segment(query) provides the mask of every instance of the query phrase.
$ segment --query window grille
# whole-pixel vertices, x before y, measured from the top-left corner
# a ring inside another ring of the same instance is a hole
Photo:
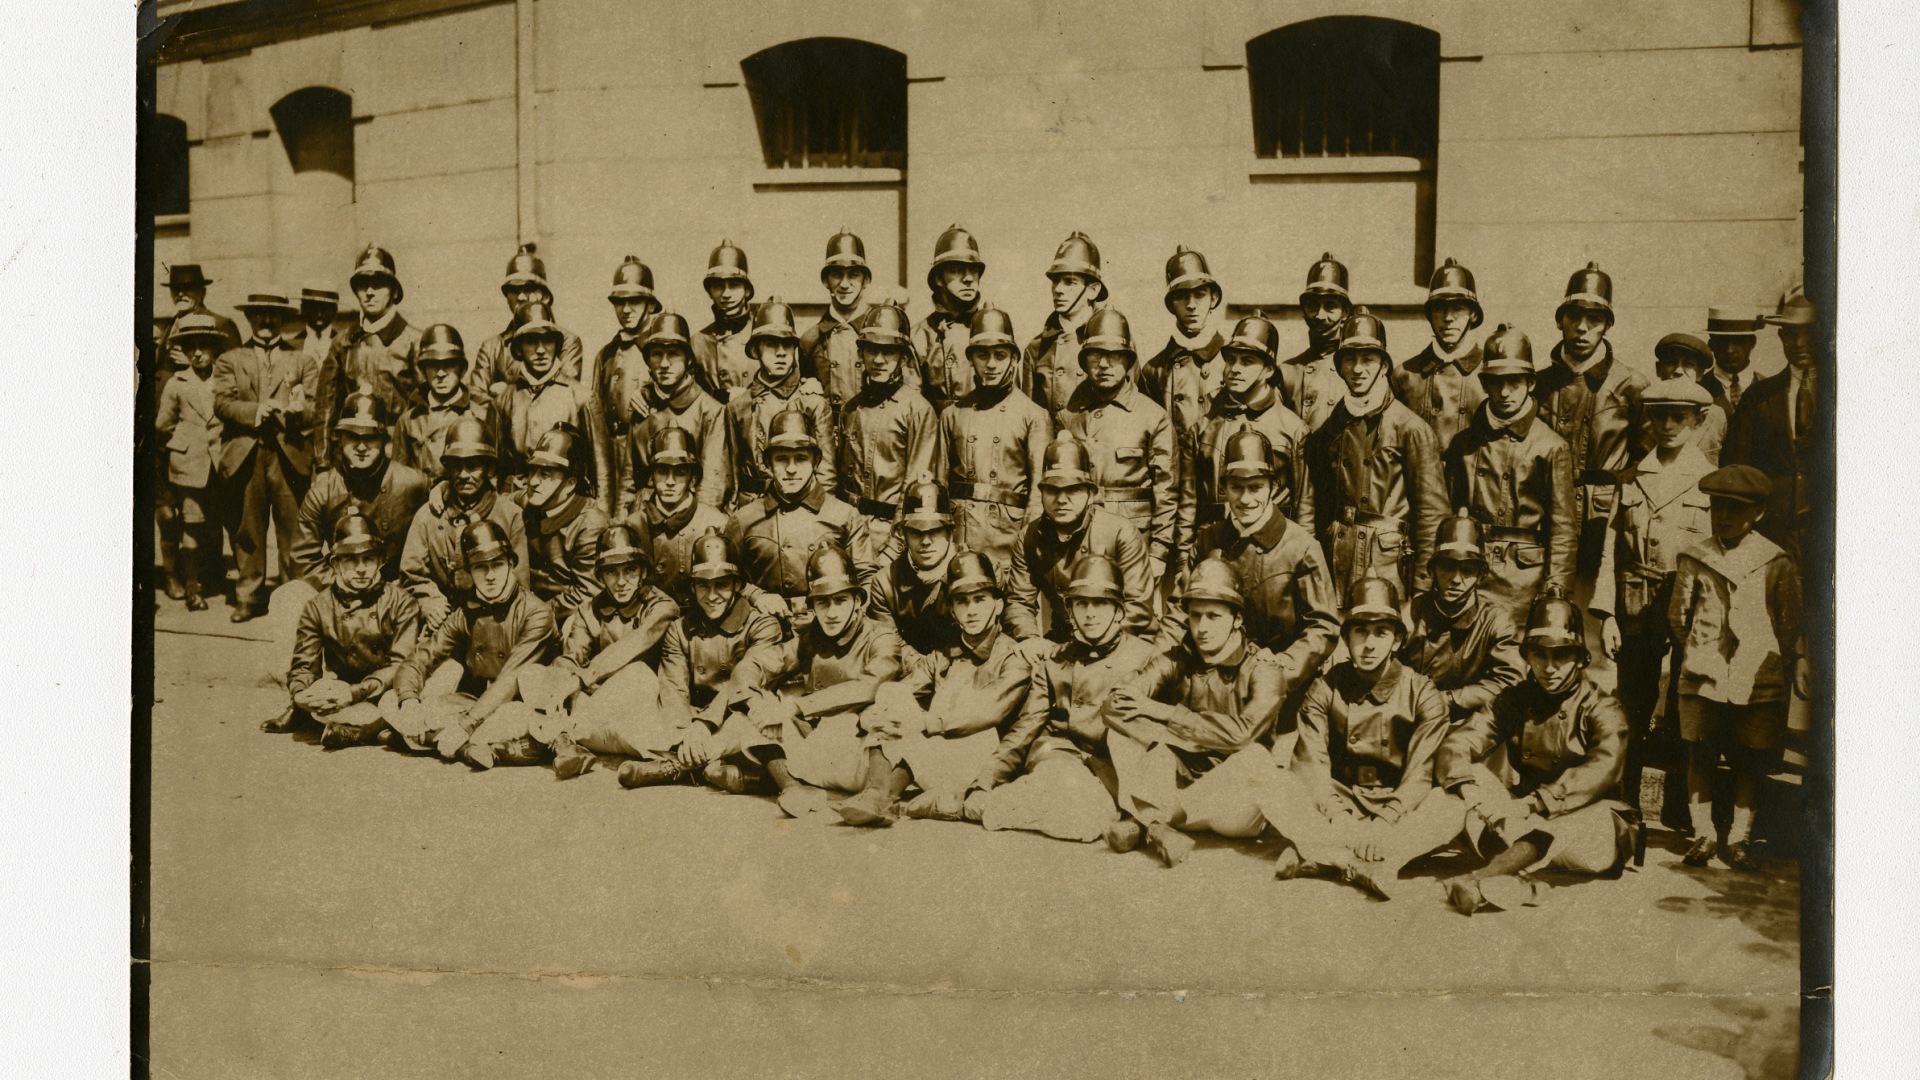
[[[768,168],[905,168],[907,144],[907,84],[905,55],[880,45],[846,38],[811,38],[775,45],[740,62],[754,112]]]
[[[1368,16],[1331,16],[1282,27],[1249,41],[1246,45],[1256,152],[1260,158],[1391,156],[1433,159],[1438,145],[1439,34],[1416,25]]]

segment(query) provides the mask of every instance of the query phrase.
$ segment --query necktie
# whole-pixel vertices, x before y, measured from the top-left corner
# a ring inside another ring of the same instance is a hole
[[[1804,442],[1810,438],[1815,424],[1816,390],[1816,372],[1808,369],[1802,377],[1796,400],[1794,417],[1796,438]]]
[[[1737,408],[1741,394],[1739,374],[1730,374],[1727,379],[1727,395],[1730,406]]]

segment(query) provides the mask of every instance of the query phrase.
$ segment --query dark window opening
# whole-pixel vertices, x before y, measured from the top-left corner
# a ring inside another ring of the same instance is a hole
[[[905,168],[907,144],[906,55],[876,44],[846,38],[810,38],[772,46],[741,61],[745,84],[750,96],[768,168]]]
[[[1434,159],[1437,147],[1439,79],[1439,34],[1404,22],[1367,16],[1331,16],[1282,27],[1249,41],[1246,45],[1256,152],[1260,158],[1395,156]]]
[[[150,187],[152,213],[157,216],[184,215],[190,212],[189,159],[187,129],[183,120],[164,114],[149,116],[144,150],[146,158],[144,172]]]
[[[350,181],[354,180],[354,150],[350,95],[325,87],[309,87],[289,94],[269,109],[294,173],[321,171],[332,173]]]

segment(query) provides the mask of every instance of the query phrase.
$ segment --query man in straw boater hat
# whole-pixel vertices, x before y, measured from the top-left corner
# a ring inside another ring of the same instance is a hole
[[[1060,245],[1046,273],[1051,283],[1052,310],[1043,329],[1028,345],[1022,357],[1021,374],[1025,390],[1057,420],[1087,372],[1079,360],[1080,332],[1098,306],[1108,297],[1108,290],[1101,277],[1100,254],[1096,245],[1082,232],[1072,232]]]
[[[1299,713],[1296,748],[1275,743],[1275,759],[1292,764],[1260,797],[1267,820],[1288,843],[1277,860],[1276,877],[1283,880],[1312,876],[1334,876],[1387,900],[1400,893],[1399,874],[1410,862],[1459,835],[1465,809],[1459,800],[1434,787],[1434,760],[1451,724],[1447,700],[1427,677],[1403,663],[1397,656],[1407,637],[1398,591],[1390,580],[1372,577],[1359,582],[1341,630],[1348,657],[1315,680]]]
[[[943,411],[973,389],[976,375],[968,360],[971,319],[986,305],[979,287],[986,268],[974,238],[957,224],[951,226],[936,240],[935,253],[926,278],[933,306],[929,313],[912,327],[911,336],[917,362],[909,378],[932,404]]]
[[[1736,409],[1719,463],[1751,465],[1769,478],[1772,492],[1758,530],[1799,560],[1808,557],[1807,541],[1815,504],[1813,485],[1817,465],[1831,437],[1822,437],[1824,418],[1818,403],[1822,376],[1815,347],[1817,312],[1799,285],[1785,291],[1776,313],[1765,320],[1776,327],[1788,367],[1773,376],[1755,383]]]
[[[1443,520],[1429,567],[1433,588],[1413,598],[1409,631],[1399,659],[1432,681],[1449,706],[1451,716],[1458,721],[1490,703],[1499,692],[1524,678],[1517,626],[1506,609],[1481,597],[1480,585],[1490,571],[1481,523],[1470,517],[1456,514]]]
[[[1733,405],[1723,396],[1712,396],[1715,390],[1704,381],[1714,362],[1713,353],[1704,340],[1693,334],[1675,333],[1664,336],[1655,346],[1655,371],[1660,380],[1687,378],[1700,383],[1709,394],[1711,407],[1703,412],[1700,425],[1693,435],[1692,445],[1711,462],[1717,462],[1733,412]]]
[[[880,684],[873,705],[861,716],[870,746],[877,748],[891,769],[868,768],[865,787],[837,809],[849,824],[890,824],[897,816],[962,821],[967,795],[991,785],[995,760],[1028,693],[1033,669],[1017,644],[1000,629],[1006,594],[992,559],[976,552],[961,552],[943,563],[941,586],[944,603],[927,618],[944,623],[938,649],[905,652],[900,681]],[[921,793],[901,807],[899,800],[911,786]]]
[[[955,513],[955,542],[961,549],[989,555],[999,567],[1009,567],[1023,524],[1040,514],[1038,477],[1042,457],[1053,432],[1052,420],[1044,409],[1016,388],[1020,356],[1010,318],[1000,309],[985,305],[973,313],[965,354],[973,369],[973,389],[941,410],[939,419],[944,458],[941,464]]]
[[[630,254],[615,270],[608,297],[619,327],[614,336],[597,352],[592,369],[596,376],[595,390],[609,444],[612,491],[616,493],[639,488],[630,475],[633,465],[632,456],[627,450],[631,423],[647,412],[645,390],[651,380],[642,345],[645,325],[664,306],[655,294],[653,272],[649,266]]]
[[[1470,335],[1485,319],[1471,271],[1449,257],[1432,275],[1424,311],[1434,337],[1418,355],[1396,366],[1391,378],[1396,396],[1434,429],[1439,445],[1444,449],[1458,433],[1467,428],[1486,394],[1476,373],[1481,359],[1481,345]]]
[[[401,580],[420,604],[423,634],[432,634],[449,614],[472,596],[474,585],[459,546],[462,533],[472,522],[491,521],[506,535],[515,553],[514,569],[522,589],[528,582],[527,544],[522,507],[497,492],[494,482],[497,457],[489,428],[475,417],[461,417],[448,429],[441,455],[443,478],[431,490],[426,504],[415,514],[402,549]]]
[[[1257,431],[1265,437],[1274,462],[1284,467],[1270,471],[1271,499],[1279,513],[1295,521],[1310,534],[1314,531],[1313,502],[1304,449],[1308,431],[1304,422],[1285,405],[1270,380],[1277,364],[1278,333],[1269,321],[1256,315],[1238,321],[1218,352],[1222,374],[1219,390],[1205,406],[1205,414],[1185,431],[1181,455],[1180,502],[1178,544],[1183,552],[1206,549],[1194,546],[1196,532],[1227,517],[1228,500],[1221,479],[1227,445],[1242,432]]]
[[[733,478],[724,404],[709,393],[695,358],[688,322],[675,312],[663,312],[644,325],[640,343],[647,362],[650,380],[643,393],[643,404],[629,413],[627,445],[617,452],[631,456],[631,466],[615,499],[614,518],[627,518],[650,496],[645,487],[651,476],[651,455],[654,439],[665,428],[680,428],[692,434],[701,465],[697,500],[722,511],[732,505]]]
[[[1131,523],[1148,542],[1149,589],[1164,592],[1169,568],[1176,570],[1179,460],[1173,424],[1166,411],[1134,387],[1138,358],[1127,319],[1119,310],[1109,307],[1096,311],[1082,328],[1078,362],[1087,375],[1055,416],[1058,436],[1075,438],[1086,447],[1101,506]],[[1156,598],[1156,610],[1165,605]]]
[[[905,488],[915,477],[934,471],[939,439],[938,418],[927,398],[906,385],[906,371],[915,362],[907,315],[897,307],[884,305],[871,314],[860,331],[859,352],[866,382],[839,416],[840,458],[834,471],[842,496],[858,510],[865,539],[861,542],[877,564],[887,562],[900,550],[905,538],[899,536],[894,523]],[[815,429],[815,437],[827,444],[826,434]]]
[[[1165,347],[1139,367],[1138,384],[1142,393],[1161,406],[1172,418],[1177,437],[1185,437],[1207,412],[1222,383],[1223,367],[1219,353],[1227,338],[1215,324],[1224,302],[1223,290],[1211,273],[1204,255],[1179,244],[1165,266],[1166,291],[1162,301],[1176,323]]]
[[[1750,308],[1727,306],[1708,308],[1704,332],[1713,360],[1713,368],[1702,376],[1702,382],[1712,397],[1726,399],[1735,410],[1746,393],[1757,383],[1759,376],[1751,367],[1751,354],[1757,342],[1757,334],[1764,324],[1760,316]]]
[[[411,401],[419,380],[414,358],[421,338],[421,329],[410,325],[398,308],[404,298],[404,287],[398,278],[393,254],[371,243],[358,255],[348,283],[359,307],[358,321],[334,338],[333,345],[319,369],[318,433],[322,458],[329,452],[333,418],[338,414],[346,396],[365,384],[383,400],[390,415],[399,415]]]
[[[1644,833],[1633,810],[1617,798],[1630,733],[1624,712],[1616,698],[1597,687],[1586,672],[1589,657],[1582,613],[1555,585],[1545,588],[1529,614],[1522,650],[1529,676],[1446,733],[1433,765],[1436,786],[1459,795],[1466,806],[1465,834],[1472,848],[1488,859],[1477,871],[1443,881],[1448,902],[1463,915],[1540,903],[1546,884],[1530,877],[1534,870],[1548,868],[1598,875],[1620,868],[1629,857],[1643,858]]]
[[[604,516],[611,517],[615,504],[612,469],[603,418],[591,387],[565,372],[561,356],[565,337],[545,303],[535,300],[521,308],[518,326],[512,331],[509,345],[513,358],[505,387],[496,385],[494,399],[501,434],[500,489],[517,496],[528,491],[533,452],[548,431],[564,425],[575,434],[569,452],[577,455],[579,483]]]
[[[793,408],[777,414],[768,424],[765,457],[774,485],[767,494],[734,510],[726,532],[739,556],[744,580],[788,604],[789,620],[798,624],[810,617],[808,564],[810,553],[821,546],[833,546],[849,554],[863,582],[874,570],[860,514],[820,485],[816,470],[823,452],[808,413]]]
[[[521,360],[515,349],[516,331],[525,323],[527,307],[534,304],[543,304],[545,320],[552,321],[554,299],[543,260],[537,255],[535,243],[521,244],[506,266],[500,290],[510,313],[510,321],[503,329],[482,342],[476,351],[467,377],[470,391],[483,396],[491,395],[501,385],[511,386],[521,373]],[[573,382],[582,382],[584,349],[577,335],[555,327],[559,339],[556,348],[558,370]]]
[[[706,387],[721,404],[727,403],[736,388],[747,386],[758,366],[747,353],[751,313],[749,305],[756,291],[750,276],[746,252],[731,241],[724,239],[711,253],[703,284],[710,301],[714,319],[692,341],[691,346]]]
[[[318,372],[309,357],[288,347],[279,334],[282,323],[299,312],[280,288],[269,285],[251,294],[239,308],[250,324],[251,341],[221,355],[213,367],[215,411],[224,424],[218,467],[230,493],[228,507],[239,572],[232,621],[241,623],[264,613],[268,525],[271,517],[283,577],[295,577],[294,552],[300,506],[309,485],[315,455],[311,405],[317,397]]]
[[[726,403],[727,431],[733,467],[736,505],[765,495],[773,482],[764,458],[768,424],[775,415],[793,408],[810,414],[817,437],[828,446],[836,445],[834,409],[821,383],[803,373],[800,363],[800,343],[791,308],[775,296],[756,307],[746,350],[759,366],[752,380]],[[823,455],[819,468],[820,484],[831,489],[835,482],[833,455]]]
[[[471,416],[485,426],[495,425],[497,416],[490,396],[476,396],[466,385],[467,358],[459,331],[449,324],[435,324],[424,329],[416,354],[416,365],[421,381],[419,390],[395,426],[393,460],[421,472],[431,483],[442,479],[441,456],[449,430],[458,419]]]
[[[1122,611],[1119,625],[1124,632],[1151,639],[1157,626],[1150,605],[1153,585],[1149,578],[1147,543],[1129,521],[1094,504],[1098,489],[1086,446],[1068,436],[1050,442],[1043,455],[1040,479],[1042,513],[1026,523],[1016,546],[1009,581],[1008,625],[1015,637],[1040,653],[1072,640],[1073,626],[1069,619],[1073,567],[1085,556],[1096,555],[1108,560],[1118,577]]]
[[[1439,449],[1430,426],[1392,396],[1384,325],[1362,306],[1344,323],[1335,357],[1346,392],[1307,439],[1305,451],[1315,504],[1312,517],[1323,537],[1342,607],[1355,583],[1369,576],[1390,577],[1403,592],[1423,590],[1437,528],[1448,509]]]
[[[1541,419],[1532,392],[1536,379],[1530,342],[1518,329],[1502,324],[1486,338],[1479,376],[1487,395],[1468,425],[1443,451],[1443,470],[1453,508],[1480,522],[1488,567],[1482,586],[1489,600],[1504,607],[1515,624],[1523,621],[1542,583],[1553,583],[1570,590],[1581,526],[1574,513],[1574,482],[1570,452],[1564,439]]]
[[[1354,311],[1348,288],[1348,269],[1328,252],[1311,265],[1299,302],[1309,337],[1307,348],[1279,365],[1271,378],[1287,406],[1312,430],[1320,427],[1346,392],[1335,358],[1344,325]]]
[[[170,598],[184,600],[189,611],[206,610],[205,593],[224,591],[225,577],[221,538],[227,514],[222,501],[226,494],[215,464],[219,456],[222,422],[217,414],[213,376],[215,357],[227,348],[227,337],[214,316],[191,312],[178,316],[171,339],[185,357],[185,364],[170,375],[162,386],[155,418],[155,432],[166,440],[161,450],[161,490],[156,492],[156,513],[164,546],[177,545],[177,554],[163,553],[164,587]]]
[[[529,455],[524,500],[524,521],[529,557],[529,581],[534,594],[554,605],[557,618],[564,619],[574,609],[589,604],[601,588],[596,576],[596,546],[609,520],[585,490],[583,456],[579,452],[580,434],[564,424],[545,431]]]
[[[1275,744],[1284,762],[1292,751],[1291,716],[1285,732],[1275,730],[1288,690],[1288,672],[1280,660],[1254,643],[1245,631],[1248,600],[1234,566],[1215,552],[1196,564],[1178,598],[1185,612],[1185,635],[1169,650],[1155,657],[1138,675],[1114,688],[1101,715],[1108,728],[1107,745],[1118,781],[1118,806],[1124,818],[1106,831],[1108,843],[1116,851],[1130,850],[1142,842],[1170,868],[1190,855],[1195,842],[1185,833],[1207,831],[1230,837],[1256,837],[1267,828],[1255,796],[1276,774]]]
[[[819,278],[828,291],[829,306],[818,321],[800,336],[801,369],[804,375],[817,381],[825,392],[832,412],[835,416],[861,388],[864,376],[857,354],[858,331],[875,307],[865,296],[872,279],[861,239],[844,227],[829,239]]]
[[[416,601],[402,586],[382,574],[384,540],[376,524],[365,516],[349,512],[332,525],[327,553],[327,583],[305,603],[297,625],[286,679],[288,702],[279,714],[261,723],[263,732],[287,732],[307,721],[324,725],[322,744],[330,747],[372,742],[387,729],[386,718],[397,709],[397,696],[390,692],[399,667],[417,649],[419,615]]]

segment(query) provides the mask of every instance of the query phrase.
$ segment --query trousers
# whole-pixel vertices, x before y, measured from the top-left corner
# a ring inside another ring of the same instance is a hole
[[[1229,837],[1259,836],[1268,824],[1262,806],[1276,797],[1280,770],[1268,748],[1258,745],[1239,751],[1195,777],[1174,750],[1162,743],[1148,748],[1136,740],[1116,733],[1109,736],[1108,745],[1119,786],[1117,802],[1121,810],[1145,825],[1166,824],[1189,832],[1210,832]]]
[[[1308,786],[1293,770],[1286,770],[1284,782],[1275,788],[1276,798],[1266,805],[1269,823],[1298,849],[1304,861],[1323,864],[1335,863],[1371,840],[1390,877],[1413,860],[1444,845],[1461,835],[1466,808],[1460,799],[1438,789],[1430,791],[1418,805],[1390,824],[1371,814],[1336,782],[1333,796],[1323,805],[1317,804]]]
[[[1039,832],[1060,839],[1089,842],[1102,838],[1106,827],[1120,818],[1115,801],[1120,787],[1112,762],[1087,751],[1061,736],[1041,735],[1029,751],[1024,775],[980,795],[983,827],[991,831],[1014,829]]]
[[[269,521],[270,517],[282,576],[290,576],[299,510],[309,484],[309,478],[295,470],[280,451],[263,445],[255,450],[230,481],[230,498],[226,499],[232,519],[229,528],[234,538],[239,575],[235,603],[241,606],[256,604],[267,573],[266,561]]]

